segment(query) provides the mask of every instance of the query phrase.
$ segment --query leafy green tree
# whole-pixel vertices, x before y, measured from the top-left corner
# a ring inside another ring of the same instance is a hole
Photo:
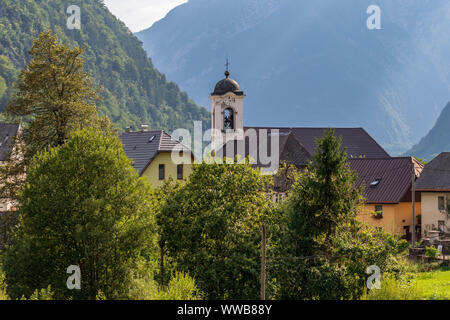
[[[110,299],[127,297],[132,279],[132,271],[141,252],[152,247],[155,241],[154,214],[156,205],[153,194],[147,182],[137,174],[124,152],[120,141],[115,135],[94,129],[83,129],[72,134],[65,144],[39,153],[32,159],[27,173],[26,182],[20,197],[20,216],[21,224],[16,234],[14,244],[6,250],[4,264],[9,295],[14,299],[24,295],[28,298],[36,288],[46,288],[51,285],[55,298],[70,298],[95,299],[99,289]],[[81,290],[67,290],[66,285],[67,276],[66,270],[71,265],[78,265],[81,270]]]
[[[290,299],[344,299],[359,298],[364,287],[365,269],[372,264],[376,264],[381,268],[388,268],[391,258],[403,249],[399,241],[383,232],[361,224],[356,219],[359,204],[363,201],[360,189],[355,187],[356,175],[349,167],[346,151],[340,151],[342,139],[334,137],[334,132],[330,129],[317,143],[317,148],[312,162],[294,185],[287,201],[280,208],[283,214],[279,224],[284,225],[275,255],[278,257],[273,261],[270,271],[277,282],[279,298]]]
[[[64,143],[72,131],[95,124],[99,121],[94,101],[99,100],[98,90],[94,90],[92,82],[88,74],[84,70],[84,63],[82,56],[84,50],[76,47],[72,49],[65,45],[58,43],[58,38],[51,32],[51,31],[41,33],[35,41],[29,53],[33,58],[20,74],[16,87],[17,91],[8,105],[6,109],[7,114],[17,117],[30,119],[29,126],[25,126],[24,135],[27,146],[32,150],[32,154],[48,147],[54,147]]]
[[[18,81],[15,86],[16,91],[6,109],[6,117],[23,122],[23,131],[20,136],[15,137],[15,144],[16,148],[7,155],[8,165],[0,168],[0,180],[5,182],[0,187],[0,198],[15,199],[18,192],[22,186],[28,162],[35,153],[50,147],[59,146],[65,142],[71,133],[79,128],[94,127],[109,129],[109,120],[105,118],[99,118],[94,102],[99,101],[98,90],[93,89],[92,81],[84,70],[83,49],[79,48],[71,48],[58,42],[57,36],[50,31],[42,33],[35,41],[29,53],[32,58],[30,62],[20,73]]]
[[[196,283],[207,299],[258,299],[259,293],[260,251],[261,227],[262,223],[270,224],[271,218],[268,214],[271,204],[270,198],[266,192],[271,178],[263,175],[249,164],[211,164],[194,164],[193,171],[185,185],[176,189],[166,200],[157,218],[168,253],[174,259],[178,269],[194,277]]]

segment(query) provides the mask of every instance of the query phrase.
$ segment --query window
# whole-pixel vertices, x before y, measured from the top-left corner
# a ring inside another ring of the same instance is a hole
[[[164,180],[165,178],[165,166],[164,164],[160,164],[159,167],[159,180]]]
[[[177,178],[178,180],[182,180],[183,178],[183,164],[179,164],[178,166],[177,164]]]
[[[443,211],[445,210],[445,201],[443,196],[439,196],[438,199],[438,210]]]
[[[374,187],[373,188],[377,186],[378,186],[379,182],[380,184],[381,178],[378,178],[374,180],[370,183],[370,187]]]
[[[375,205],[375,210],[377,217],[382,218],[383,216],[383,206],[381,205]]]
[[[234,129],[234,113],[232,109],[230,108],[226,108],[224,111],[224,130],[230,130]]]

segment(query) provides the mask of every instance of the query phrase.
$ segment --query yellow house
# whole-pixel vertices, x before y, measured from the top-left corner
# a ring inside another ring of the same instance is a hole
[[[411,191],[413,173],[414,171],[415,179],[419,176],[424,166],[413,157],[394,157],[377,159],[359,158],[349,160],[351,169],[357,173],[358,177],[357,186],[364,186],[364,193],[365,201],[358,215],[359,219],[371,225],[382,228],[389,232],[397,234],[408,240],[411,238],[412,218],[412,189]],[[416,239],[420,237],[420,220],[416,217],[421,214],[421,197],[420,192],[415,191],[415,227],[417,236]]]
[[[184,180],[192,173],[192,165],[194,158],[192,152],[188,148],[178,141],[162,130],[156,131],[148,131],[144,125],[140,132],[133,132],[128,130],[120,136],[126,155],[133,160],[133,167],[155,187],[159,187],[166,181],[171,178],[174,180]]]

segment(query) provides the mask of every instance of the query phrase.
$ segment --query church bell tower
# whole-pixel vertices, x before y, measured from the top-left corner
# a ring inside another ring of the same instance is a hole
[[[212,127],[212,142],[213,150],[230,140],[243,140],[243,122],[244,100],[245,96],[238,83],[234,79],[229,78],[230,74],[228,68],[228,61],[227,63],[227,69],[225,73],[225,78],[219,81],[216,85],[214,91],[210,96],[212,103],[211,111],[212,115],[211,123]]]

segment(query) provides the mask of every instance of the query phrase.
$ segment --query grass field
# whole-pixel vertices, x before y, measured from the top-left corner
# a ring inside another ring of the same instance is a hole
[[[430,264],[417,264],[413,265],[409,273],[400,278],[388,274],[383,278],[380,289],[376,289],[365,292],[361,299],[364,300],[450,300],[450,267],[444,266],[440,263],[434,263]]]
[[[415,282],[417,289],[421,291],[425,299],[443,299],[450,300],[450,267],[442,267],[438,269],[433,271],[417,273],[413,281]]]

